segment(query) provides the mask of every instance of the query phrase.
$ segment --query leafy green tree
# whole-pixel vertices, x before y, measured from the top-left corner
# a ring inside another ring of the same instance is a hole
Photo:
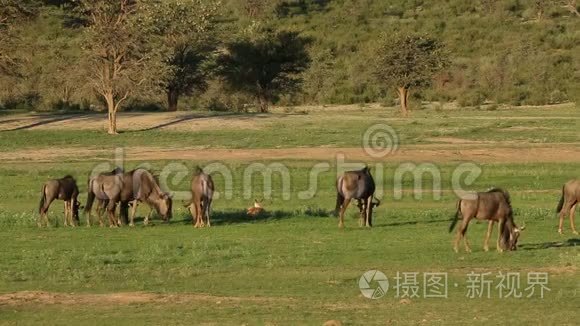
[[[17,45],[14,31],[17,25],[34,16],[37,14],[37,5],[35,1],[29,0],[0,0],[0,74],[7,75],[11,75],[16,73],[17,63],[17,59],[10,55],[9,50]]]
[[[286,31],[278,32],[268,30],[257,32],[257,35],[246,36],[228,45],[225,52],[218,61],[222,75],[230,87],[234,90],[242,92],[252,96],[256,99],[260,112],[267,112],[270,104],[282,93],[290,93],[296,90],[302,80],[301,73],[308,67],[310,59],[306,49],[307,40],[299,35],[299,33]]]
[[[399,35],[385,36],[381,39],[375,54],[375,75],[378,81],[384,85],[396,89],[399,97],[402,114],[406,117],[409,109],[408,102],[410,89],[415,88],[419,89],[430,85],[435,74],[448,65],[448,57],[442,44],[438,41],[427,36],[410,34],[406,35],[397,34]]]
[[[195,90],[204,90],[207,86],[207,80],[210,70],[208,62],[217,45],[217,41],[214,34],[218,9],[221,2],[212,0],[166,0],[148,7],[148,15],[154,19],[155,26],[161,35],[161,46],[164,50],[165,61],[168,66],[169,70],[164,82],[166,86],[167,106],[169,111],[176,111],[180,95],[188,94]]]
[[[94,94],[86,85],[86,72],[82,64],[81,35],[81,28],[69,28],[65,26],[67,11],[58,7],[51,6],[39,9],[43,12],[33,20],[28,20],[18,28],[18,46],[13,55],[23,62],[19,68],[19,76],[15,81],[18,88],[11,99],[21,102],[20,97],[34,95],[35,99],[34,103],[29,103],[32,108],[39,110],[49,110],[55,108],[68,108],[73,107],[82,102],[89,103],[83,99],[92,99]]]
[[[85,40],[85,47],[90,72],[91,84],[96,93],[105,101],[108,113],[108,134],[117,134],[116,115],[124,101],[140,91],[144,94],[149,93],[161,86],[157,83],[159,75],[163,73],[159,50],[154,46],[156,36],[154,22],[145,15],[147,2],[139,0],[80,0],[77,9],[87,21]]]

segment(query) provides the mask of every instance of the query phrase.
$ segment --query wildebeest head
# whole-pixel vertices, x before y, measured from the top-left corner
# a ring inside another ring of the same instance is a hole
[[[79,209],[82,209],[81,204],[79,201],[75,200],[73,200],[72,209],[72,216],[74,221],[78,224],[79,220]]]
[[[517,243],[520,235],[523,230],[525,229],[525,225],[520,228],[516,227],[514,227],[510,234],[510,237],[508,247],[509,250],[513,251],[517,250]]]
[[[158,212],[161,216],[163,220],[167,222],[168,221],[172,218],[172,199],[169,193],[162,193],[160,199],[157,204],[157,208],[156,206]]]

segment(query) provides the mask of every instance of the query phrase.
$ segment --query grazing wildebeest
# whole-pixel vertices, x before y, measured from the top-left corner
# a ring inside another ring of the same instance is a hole
[[[580,179],[574,179],[569,181],[563,186],[562,191],[562,195],[557,208],[557,212],[559,213],[559,226],[558,231],[561,235],[563,232],[563,222],[565,217],[569,212],[570,216],[570,223],[573,234],[579,235],[575,228],[574,217],[576,205],[580,202]]]
[[[47,227],[49,223],[47,215],[47,212],[51,203],[56,199],[63,200],[64,202],[64,226],[77,226],[79,221],[78,212],[80,205],[78,199],[79,191],[75,180],[72,176],[68,175],[60,179],[55,179],[47,181],[42,187],[39,208],[39,212],[40,216],[37,222],[38,226],[42,226],[42,220],[45,220]]]
[[[102,216],[108,204],[108,198],[95,198],[91,200],[96,200],[96,210],[100,226],[104,225],[103,221]],[[122,174],[124,171],[121,167],[117,167],[109,172],[104,172],[100,173],[96,176],[90,178],[88,182],[88,189],[91,189],[91,184],[97,177],[102,175],[106,176],[110,176],[118,174]],[[91,207],[90,207],[84,211],[89,213],[86,215],[87,221],[87,227],[90,227],[91,221]],[[128,214],[126,212],[125,214],[121,213],[121,215],[125,221],[125,224],[128,223],[127,218]],[[119,219],[116,223],[121,224]],[[91,196],[91,192],[89,190],[89,196]]]
[[[366,211],[366,208],[365,203],[363,200],[359,199],[357,199],[357,206],[359,210],[360,217],[358,218],[363,219],[364,219]],[[379,199],[373,196],[373,199],[377,201],[375,202],[373,201],[371,205],[372,205],[371,209],[375,207],[378,207],[380,204],[381,203]]]
[[[138,169],[127,172],[110,175],[99,175],[89,181],[87,204],[85,208],[85,212],[90,213],[91,207],[96,197],[103,201],[107,201],[106,209],[109,217],[109,222],[111,227],[117,227],[118,223],[115,217],[115,210],[117,203],[120,203],[120,208],[121,212],[127,209],[130,202],[132,206],[130,218],[130,226],[134,225],[134,218],[137,206],[139,202],[145,202],[159,213],[164,221],[168,221],[171,217],[172,200],[169,194],[163,192],[160,188],[156,180],[150,172],[144,169]],[[151,212],[145,219],[144,223],[147,225]]]
[[[355,199],[359,201],[359,208],[361,212],[359,220],[359,226],[363,226],[363,222],[368,227],[372,227],[372,210],[375,205],[372,202],[375,189],[375,184],[369,169],[367,165],[363,169],[355,171],[345,171],[342,176],[338,177],[336,186],[337,192],[337,198],[335,211],[339,216],[339,226],[340,228],[344,227],[344,214],[351,200]]]
[[[214,184],[211,176],[203,172],[202,168],[196,167],[191,184],[191,194],[192,196],[191,201],[188,205],[192,218],[192,222],[195,228],[205,226],[203,219],[205,217],[207,221],[207,226],[211,227],[210,216],[210,212],[214,189]]]
[[[471,252],[468,241],[465,235],[470,221],[473,217],[479,220],[489,220],[488,228],[484,243],[484,250],[489,251],[488,245],[494,222],[498,222],[498,238],[496,246],[498,252],[505,250],[516,250],[518,238],[520,233],[525,227],[517,228],[513,220],[513,211],[511,205],[510,197],[508,192],[498,188],[494,188],[484,192],[478,192],[465,197],[458,200],[456,215],[449,228],[449,233],[453,230],[460,216],[463,222],[458,230],[454,245],[454,251],[458,252],[459,241],[463,238],[466,252]]]

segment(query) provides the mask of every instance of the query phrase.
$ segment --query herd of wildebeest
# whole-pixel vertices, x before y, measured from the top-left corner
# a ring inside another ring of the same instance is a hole
[[[161,190],[158,180],[150,171],[140,168],[126,172],[119,167],[112,171],[99,174],[89,178],[87,189],[88,193],[87,202],[84,208],[87,226],[91,226],[92,209],[95,202],[99,224],[104,227],[103,211],[107,213],[109,227],[117,227],[128,224],[133,227],[136,210],[139,203],[146,203],[151,209],[143,222],[147,225],[154,209],[166,223],[172,218],[172,199],[170,194]],[[456,213],[449,228],[450,233],[460,219],[461,221],[454,243],[454,251],[458,251],[459,242],[463,239],[465,250],[471,251],[465,234],[469,223],[473,218],[488,221],[488,227],[484,243],[484,250],[489,251],[488,243],[493,229],[494,223],[498,223],[498,237],[496,247],[498,251],[516,250],[519,236],[525,226],[517,227],[514,221],[509,192],[499,188],[495,188],[482,192],[473,193],[458,199]],[[359,226],[372,227],[372,209],[381,203],[375,197],[375,183],[368,166],[360,170],[344,172],[336,181],[337,198],[335,211],[339,218],[339,227],[344,228],[344,214],[351,201],[356,199],[359,212]],[[56,199],[63,200],[65,204],[64,226],[79,226],[79,211],[82,207],[78,200],[79,190],[75,180],[72,176],[68,175],[63,178],[50,180],[43,184],[39,210],[38,226],[49,225],[47,214],[50,204]],[[194,227],[211,226],[210,214],[214,188],[212,177],[196,166],[191,183],[191,201],[186,204],[191,214]],[[569,213],[572,232],[578,234],[575,228],[574,219],[575,208],[580,200],[580,179],[573,179],[564,184],[557,210],[559,214],[559,225],[558,232],[562,234],[564,217]],[[119,206],[119,215],[115,213]]]

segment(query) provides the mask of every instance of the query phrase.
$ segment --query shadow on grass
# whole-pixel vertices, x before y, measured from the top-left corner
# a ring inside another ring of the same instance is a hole
[[[43,119],[39,121],[36,121],[32,123],[14,128],[1,130],[4,131],[13,131],[30,129],[36,127],[53,123],[69,120],[74,120],[87,118],[90,115],[86,114],[68,114],[66,115],[54,116],[46,118],[43,115]]]
[[[298,217],[311,217],[316,218],[320,217],[324,218],[328,217],[332,217],[332,213],[321,209],[307,209],[305,210],[288,211],[280,210],[265,211],[255,216],[248,216],[246,211],[213,211],[210,218],[212,226],[223,225],[243,224],[261,222],[274,221]],[[185,215],[179,214],[183,219],[172,220],[171,223],[180,224],[192,224],[192,219],[189,214]]]
[[[553,248],[560,248],[580,246],[580,238],[570,238],[570,239],[560,242],[547,242],[543,243],[525,244],[521,244],[520,247],[523,250],[539,250]]]
[[[448,222],[452,220],[450,219],[439,219],[435,220],[428,220],[408,221],[394,222],[390,223],[377,225],[376,227],[392,227],[410,225],[424,224],[437,223]],[[373,217],[373,221],[377,221],[375,217]]]

